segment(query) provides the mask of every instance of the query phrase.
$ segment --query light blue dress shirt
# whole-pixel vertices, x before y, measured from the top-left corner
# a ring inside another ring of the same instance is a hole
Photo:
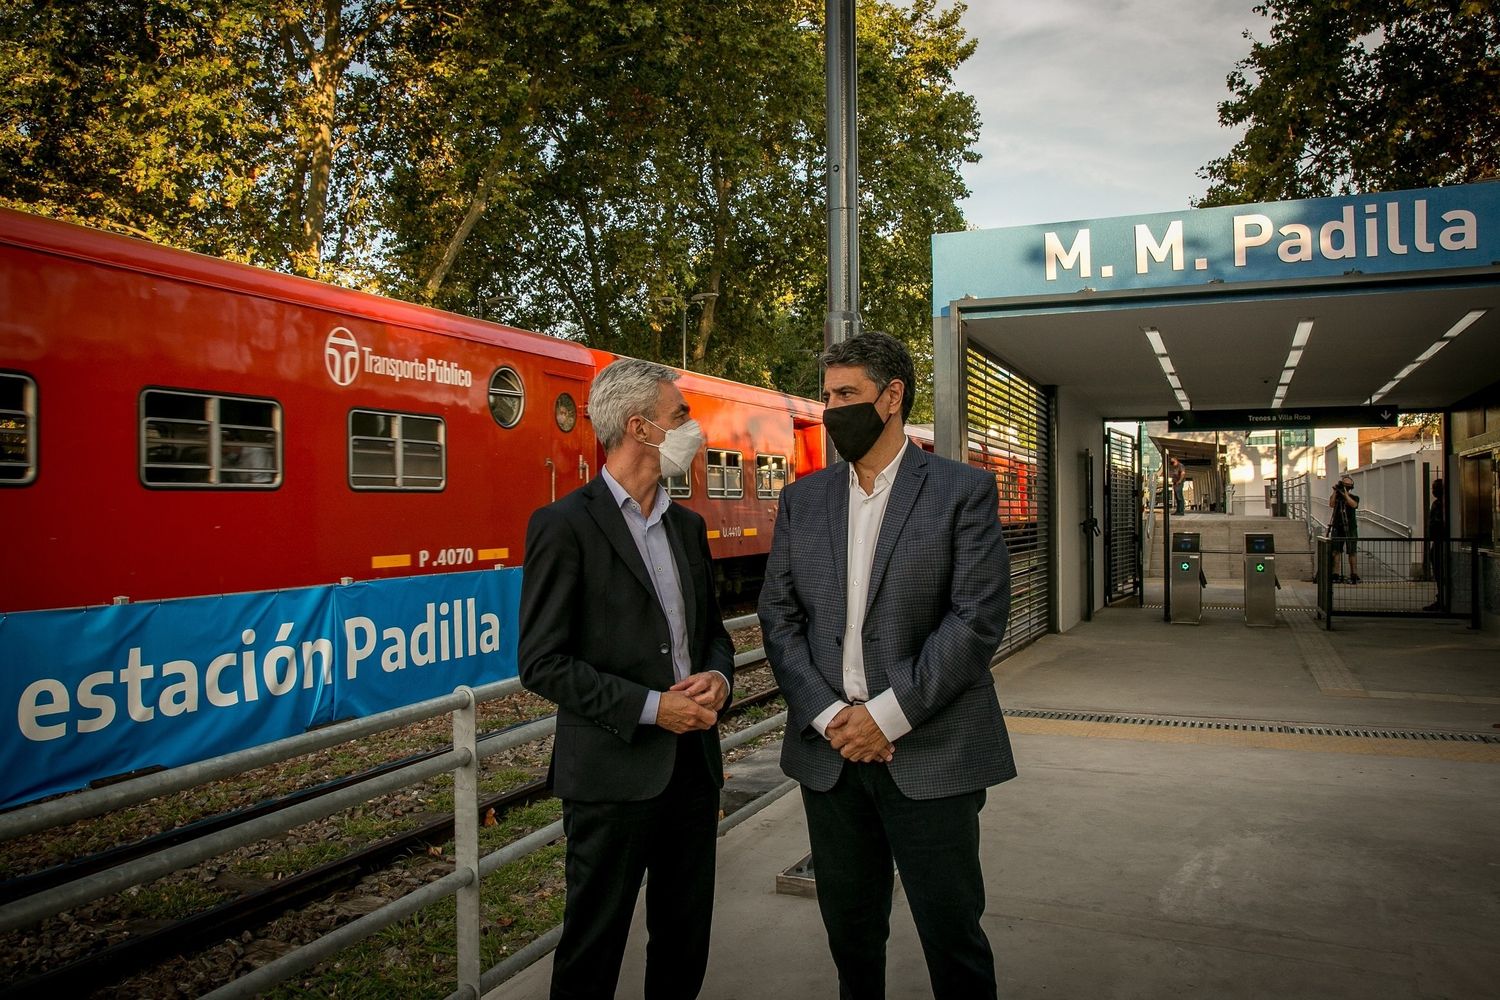
[[[684,596],[663,517],[672,500],[659,482],[649,518],[643,514],[640,506],[606,468],[601,469],[602,478],[619,506],[632,538],[652,580],[660,604],[668,622],[671,639],[674,674],[677,681],[684,680],[692,671],[686,624]],[[649,691],[638,722],[645,725],[655,725],[661,692]]]

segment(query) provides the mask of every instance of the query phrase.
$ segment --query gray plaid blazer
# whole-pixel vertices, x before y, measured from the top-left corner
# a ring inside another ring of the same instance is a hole
[[[874,556],[863,636],[865,669],[871,697],[891,688],[913,730],[898,740],[889,770],[900,791],[912,799],[930,799],[978,790],[1014,777],[1017,773],[989,667],[1005,628],[1009,606],[1009,558],[998,519],[997,487],[993,474],[926,453],[908,442],[891,494]],[[845,628],[849,464],[843,462],[788,484],[782,493],[759,609],[767,655],[789,706],[781,760],[783,771],[812,790],[825,792],[836,783],[844,760],[811,726],[811,720],[836,700],[847,700],[842,688],[842,645]]]

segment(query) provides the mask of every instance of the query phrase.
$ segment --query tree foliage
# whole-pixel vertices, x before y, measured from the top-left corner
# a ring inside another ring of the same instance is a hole
[[[602,348],[670,361],[678,358],[678,326],[687,311],[692,367],[741,380],[815,393],[825,294],[823,3],[815,0],[310,0],[0,0],[0,68],[9,84],[0,99],[0,203],[571,337]],[[973,100],[953,86],[952,71],[973,53],[956,5],[939,11],[935,0],[867,0],[858,11],[863,296],[868,325],[902,336],[927,356],[931,233],[962,228],[960,165],[970,159],[979,124]]]
[[[1270,20],[1269,42],[1253,42],[1249,54],[1227,78],[1233,97],[1220,105],[1220,123],[1247,130],[1228,155],[1207,164],[1199,174],[1211,182],[1202,206],[1465,183],[1500,176],[1500,9],[1490,0],[1267,0],[1253,8]]]

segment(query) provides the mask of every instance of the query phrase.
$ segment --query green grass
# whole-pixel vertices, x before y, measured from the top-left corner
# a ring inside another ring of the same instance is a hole
[[[278,1000],[346,997],[350,1000],[413,1000],[420,997],[444,997],[456,988],[455,901],[450,897],[340,953],[314,970],[265,994]],[[481,890],[483,925],[481,943],[482,968],[488,969],[561,921],[564,898],[562,879],[564,846],[560,843],[548,846],[500,870],[486,879]],[[488,853],[560,818],[561,804],[549,799],[511,812],[497,826],[481,828],[481,853]],[[444,845],[444,854],[452,854],[453,844]]]
[[[162,920],[179,920],[208,908],[226,899],[225,893],[211,889],[196,882],[181,881],[177,882],[158,882],[132,888],[121,896],[121,908],[125,916]]]
[[[241,860],[232,865],[231,870],[236,874],[267,879],[279,879],[302,873],[346,855],[348,849],[344,844],[330,841],[316,843],[300,845],[270,852]]]
[[[736,729],[749,727],[782,712],[785,707],[781,699],[777,698],[767,702],[751,706],[737,713],[734,718]]]

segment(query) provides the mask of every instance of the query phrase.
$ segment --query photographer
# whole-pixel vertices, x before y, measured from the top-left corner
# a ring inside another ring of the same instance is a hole
[[[1333,551],[1332,582],[1358,584],[1361,579],[1357,573],[1356,553],[1358,533],[1356,512],[1359,506],[1359,497],[1352,493],[1353,483],[1352,477],[1345,473],[1335,485],[1329,500],[1329,506],[1332,512],[1329,527],[1329,534]],[[1340,574],[1340,553],[1346,554],[1348,566],[1348,577]]]

